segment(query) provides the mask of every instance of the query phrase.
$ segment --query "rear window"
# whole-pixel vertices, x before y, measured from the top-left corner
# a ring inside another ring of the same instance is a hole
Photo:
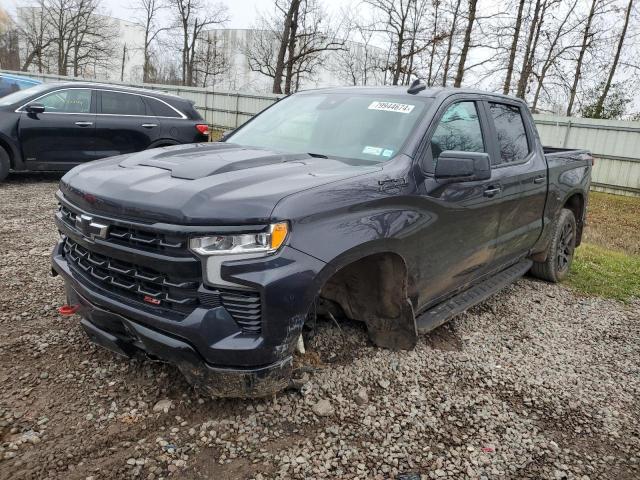
[[[499,142],[500,150],[501,164],[519,162],[525,159],[529,153],[529,147],[523,119],[519,107],[511,105],[490,102],[489,105],[491,114],[493,118]]]
[[[102,104],[101,113],[108,114],[143,116],[147,114],[145,104],[139,95],[106,91],[102,91]]]
[[[168,105],[166,103],[154,98],[146,97],[145,100],[152,114],[156,116],[162,117],[181,118],[181,115]]]

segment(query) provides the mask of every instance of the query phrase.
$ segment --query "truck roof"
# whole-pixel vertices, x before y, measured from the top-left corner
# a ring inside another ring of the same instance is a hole
[[[514,101],[522,102],[522,99],[514,96],[474,89],[450,87],[428,87],[416,93],[408,93],[409,86],[404,85],[400,86],[360,86],[338,87],[330,87],[306,90],[299,92],[301,94],[314,92],[339,93],[356,93],[368,95],[406,95],[412,97],[417,96],[431,98],[456,94],[465,94],[488,95],[494,97],[500,97]]]

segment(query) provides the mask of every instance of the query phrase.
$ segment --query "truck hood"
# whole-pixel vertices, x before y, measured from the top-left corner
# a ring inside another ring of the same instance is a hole
[[[114,157],[82,165],[71,170],[61,180],[61,192],[65,199],[86,211],[151,223],[158,222],[191,225],[255,225],[267,223],[276,204],[284,197],[314,187],[379,170],[380,166],[355,166],[336,159],[315,158],[305,154],[289,154],[223,143],[184,145],[154,149],[129,155]]]

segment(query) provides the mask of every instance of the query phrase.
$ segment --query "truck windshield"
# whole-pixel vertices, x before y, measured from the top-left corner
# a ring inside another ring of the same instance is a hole
[[[361,163],[376,163],[385,161],[394,156],[400,149],[432,99],[416,97],[384,95],[379,96],[369,95],[325,93],[305,93],[283,99],[234,133],[229,139],[229,143],[291,153],[308,153],[315,157],[332,157],[356,159]]]

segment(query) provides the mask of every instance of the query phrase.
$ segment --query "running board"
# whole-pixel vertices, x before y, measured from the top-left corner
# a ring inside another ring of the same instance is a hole
[[[439,304],[419,315],[416,319],[417,328],[419,333],[426,333],[442,325],[448,321],[453,317],[484,300],[515,281],[526,273],[534,263],[530,260],[522,260],[495,275],[451,298]]]

